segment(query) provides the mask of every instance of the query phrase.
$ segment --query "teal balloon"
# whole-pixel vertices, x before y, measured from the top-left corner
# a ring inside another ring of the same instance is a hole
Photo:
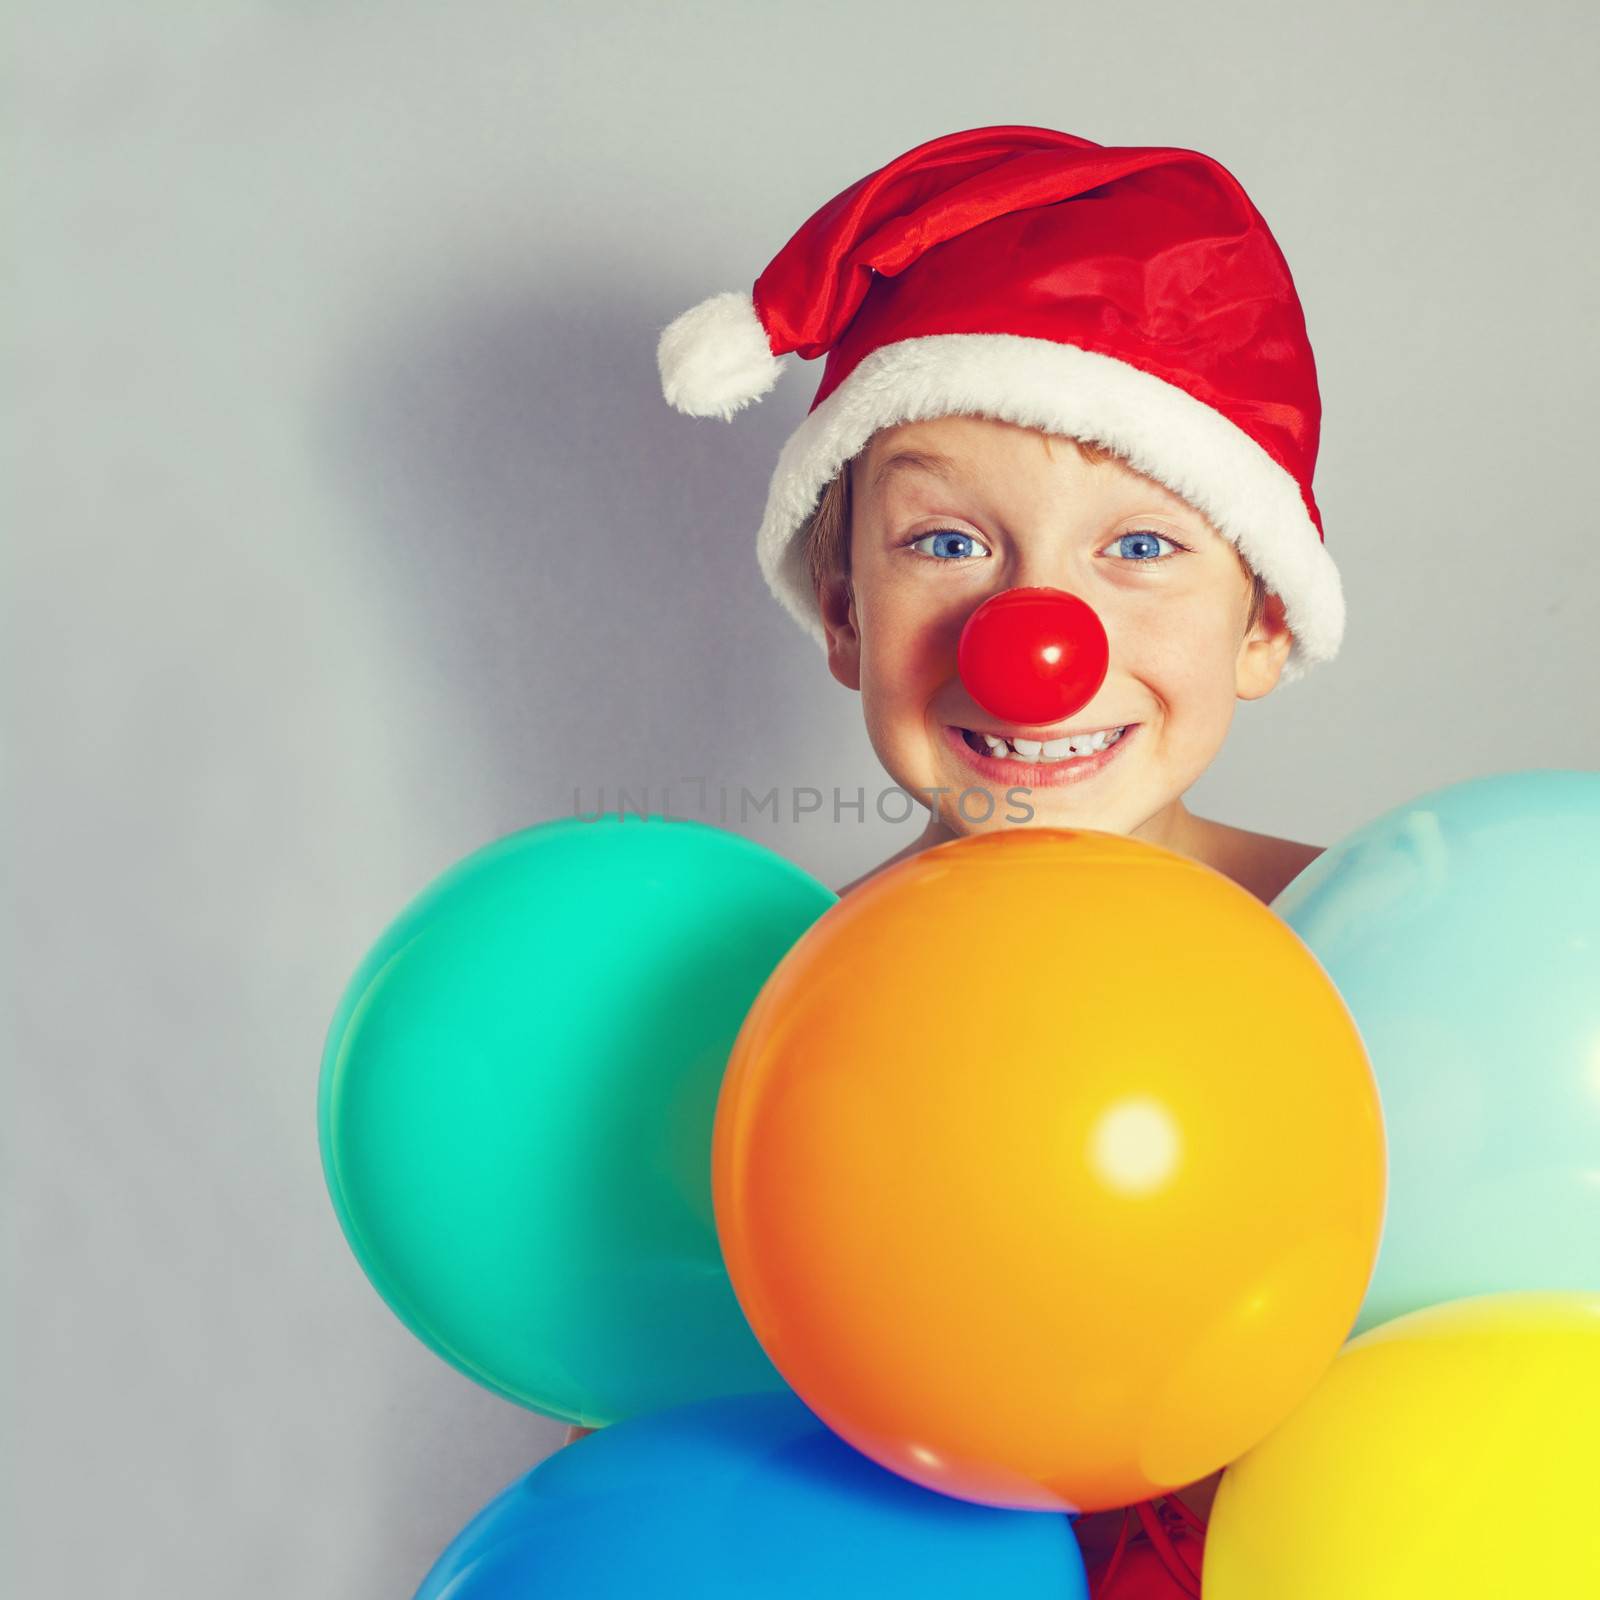
[[[837,1438],[792,1392],[720,1397],[625,1421],[559,1450],[480,1509],[437,1560],[413,1600],[531,1600],[581,1596],[588,1600],[819,1600],[986,1600],[1003,1597],[1085,1600],[1087,1585],[1077,1540],[1067,1515],[980,1505],[923,1488],[880,1466]]]
[[[716,1234],[711,1188],[711,1137],[722,1076],[740,1024],[776,963],[838,896],[762,845],[691,819],[635,816],[560,819],[507,836],[460,861],[418,896],[381,935],[350,981],[328,1031],[320,1078],[319,1131],[325,1179],[348,1242],[377,1291],[420,1340],[487,1388],[540,1411],[588,1427],[718,1394],[788,1388],[752,1334],[727,1277]]]
[[[1389,1149],[1389,1194],[1379,1255],[1355,1332],[1427,1305],[1470,1295],[1523,1289],[1600,1290],[1600,773],[1538,769],[1474,779],[1427,794],[1368,823],[1320,855],[1272,902],[1337,984],[1366,1044],[1379,1088]]]

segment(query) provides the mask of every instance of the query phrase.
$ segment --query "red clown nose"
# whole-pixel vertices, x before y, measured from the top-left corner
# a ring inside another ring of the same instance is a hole
[[[1110,651],[1105,630],[1093,608],[1072,593],[1048,587],[1013,588],[990,597],[967,619],[958,644],[958,672],[967,691],[983,709],[1006,722],[1043,725],[1069,716],[1091,700],[1106,676]]]

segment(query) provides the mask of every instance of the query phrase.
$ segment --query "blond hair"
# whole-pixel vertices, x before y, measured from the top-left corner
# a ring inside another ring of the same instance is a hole
[[[814,592],[820,592],[826,583],[840,576],[849,581],[851,562],[851,462],[846,462],[824,489],[817,504],[800,531]],[[1252,581],[1251,601],[1245,632],[1252,630],[1261,617],[1268,591],[1264,579],[1246,564]],[[1094,465],[1116,457],[1115,452],[1091,442],[1071,438],[1083,459]]]

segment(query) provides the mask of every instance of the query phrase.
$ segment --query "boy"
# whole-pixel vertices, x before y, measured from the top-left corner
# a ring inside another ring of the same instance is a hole
[[[727,418],[771,389],[789,352],[828,359],[809,413],[782,448],[756,547],[770,590],[825,651],[832,676],[859,693],[873,747],[892,778],[930,805],[927,829],[891,862],[963,834],[1016,825],[1096,827],[1147,839],[1207,863],[1269,902],[1320,850],[1192,815],[1182,798],[1219,750],[1238,699],[1257,699],[1338,651],[1345,605],[1311,488],[1321,419],[1314,360],[1290,272],[1265,223],[1233,175],[1200,152],[1172,147],[1107,147],[1051,129],[1012,125],[964,130],[920,145],[842,191],[803,224],[745,294],[717,294],[663,329],[657,354],[665,397],[686,414]],[[1050,726],[1007,726],[975,703],[955,667],[965,620],[990,596],[1029,585],[1065,590],[1094,609],[1110,642],[1107,675],[1088,704]],[[1114,1539],[1120,1512],[1078,1521],[1090,1565]],[[1191,1505],[1208,1506],[1214,1478],[1184,1491]],[[986,790],[992,807],[961,803]]]
[[[1269,902],[1320,850],[1192,815],[1181,799],[1222,745],[1236,700],[1258,698],[1337,652],[1345,615],[1338,574],[1325,548],[1311,484],[1321,420],[1314,360],[1289,270],[1266,225],[1232,174],[1199,152],[1161,147],[1106,147],[1050,129],[1005,125],[950,134],[917,147],[843,191],[804,223],[756,281],[751,295],[716,294],[662,331],[657,354],[666,398],[689,415],[728,417],[772,388],[789,352],[828,359],[810,412],[780,453],[756,546],[771,591],[823,648],[835,679],[860,691],[873,747],[895,781],[931,806],[926,830],[891,862],[961,834],[1014,825],[1094,826],[1149,839],[1209,864]],[[1089,704],[1051,728],[1005,727],[975,704],[955,673],[955,646],[965,619],[991,594],[1032,584],[1066,589],[1096,609],[1112,647],[1107,678]],[[989,816],[959,800],[974,785],[995,796]],[[1114,742],[1102,751],[1058,743],[1099,731]],[[1004,800],[1011,787],[1026,789],[1028,824]]]

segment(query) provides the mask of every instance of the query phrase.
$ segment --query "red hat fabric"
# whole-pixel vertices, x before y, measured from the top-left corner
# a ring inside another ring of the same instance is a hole
[[[807,417],[786,442],[774,472],[756,550],[771,591],[820,644],[826,642],[800,535],[824,487],[881,427],[955,413],[978,414],[1103,445],[1202,511],[1282,600],[1293,639],[1285,679],[1337,653],[1345,619],[1340,580],[1325,547],[1312,481],[1320,430],[1320,397],[1302,310],[1284,256],[1242,187],[1217,161],[1187,148],[1105,146],[1051,129],[1010,125],[970,129],[925,142],[850,186],[812,214],[758,277],[750,294],[721,293],[682,314],[661,332],[657,350],[664,395],[681,412],[725,418],[770,390],[790,354],[827,360]]]

